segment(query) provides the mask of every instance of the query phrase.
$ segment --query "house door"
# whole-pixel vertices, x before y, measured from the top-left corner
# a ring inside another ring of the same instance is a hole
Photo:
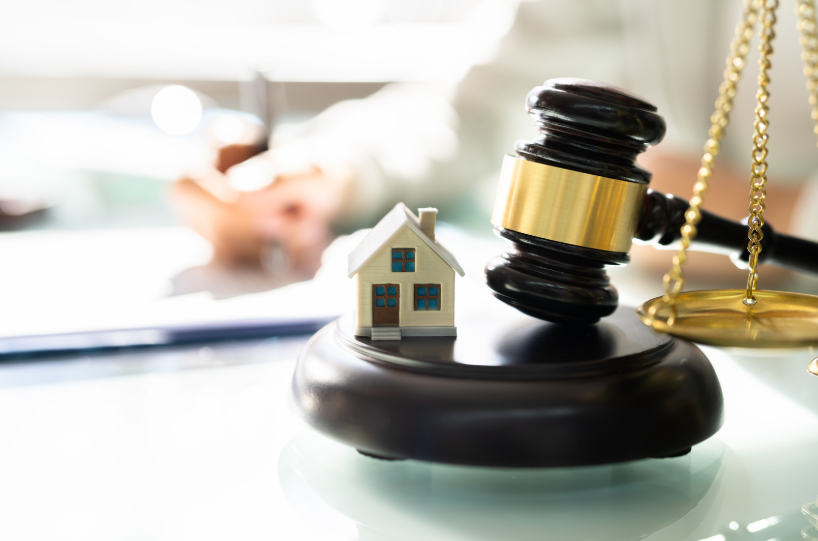
[[[400,289],[398,284],[375,284],[373,287],[373,326],[399,325],[399,305]]]

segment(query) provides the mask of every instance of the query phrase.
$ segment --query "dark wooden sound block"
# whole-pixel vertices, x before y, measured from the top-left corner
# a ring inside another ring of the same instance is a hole
[[[411,459],[454,464],[505,467],[553,467],[610,463],[653,457],[679,456],[715,433],[722,424],[723,399],[717,376],[704,354],[690,342],[655,333],[639,321],[633,308],[621,306],[612,316],[595,325],[577,326],[555,324],[526,317],[478,320],[458,327],[459,337],[405,338],[399,341],[375,341],[353,335],[353,319],[350,314],[326,326],[312,338],[298,360],[292,387],[295,403],[306,422],[324,434],[372,456],[390,459]]]

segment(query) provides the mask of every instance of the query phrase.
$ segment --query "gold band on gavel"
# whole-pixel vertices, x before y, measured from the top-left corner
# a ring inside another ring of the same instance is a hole
[[[587,174],[542,164],[507,155],[504,160],[499,187],[491,220],[493,224],[517,232],[567,244],[615,252],[629,252],[638,223],[639,215],[648,185]]]

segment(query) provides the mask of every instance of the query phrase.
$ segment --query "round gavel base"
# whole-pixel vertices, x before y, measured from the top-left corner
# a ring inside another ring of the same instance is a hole
[[[633,308],[623,307],[597,325],[578,326],[560,325],[522,316],[515,319],[487,319],[458,327],[459,337],[405,337],[399,341],[377,341],[353,336],[353,318],[348,315],[327,325],[312,338],[298,360],[292,387],[296,407],[311,427],[370,456],[388,459],[409,459],[454,464],[501,467],[550,467],[604,464],[645,458],[679,456],[715,433],[722,424],[723,399],[717,376],[704,354],[690,342],[655,333],[639,321]]]

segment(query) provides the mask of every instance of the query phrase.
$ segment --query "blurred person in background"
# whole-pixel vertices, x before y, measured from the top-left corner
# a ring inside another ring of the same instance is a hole
[[[654,175],[652,188],[690,198],[733,30],[743,3],[739,0],[655,2],[648,0],[586,0],[582,2],[542,0],[520,3],[513,23],[488,59],[473,66],[455,86],[391,84],[368,98],[336,104],[291,133],[272,137],[268,151],[251,158],[240,148],[222,148],[218,165],[176,182],[175,197],[189,223],[213,243],[218,260],[256,263],[270,245],[284,249],[293,265],[314,267],[332,232],[370,226],[399,200],[413,207],[436,205],[446,219],[489,229],[488,220],[503,154],[512,152],[516,140],[533,136],[535,129],[523,106],[528,91],[551,77],[575,77],[604,81],[640,94],[657,106],[669,125],[664,143],[639,158]],[[818,224],[809,207],[818,201],[816,183],[806,182],[818,167],[818,158],[792,5],[784,2],[779,11],[771,74],[771,115],[767,219],[779,230],[818,240]],[[706,201],[706,208],[736,220],[747,219],[750,155],[758,53],[755,39]],[[669,258],[635,246],[634,263],[664,272]],[[713,272],[707,258],[700,258],[699,271]]]

